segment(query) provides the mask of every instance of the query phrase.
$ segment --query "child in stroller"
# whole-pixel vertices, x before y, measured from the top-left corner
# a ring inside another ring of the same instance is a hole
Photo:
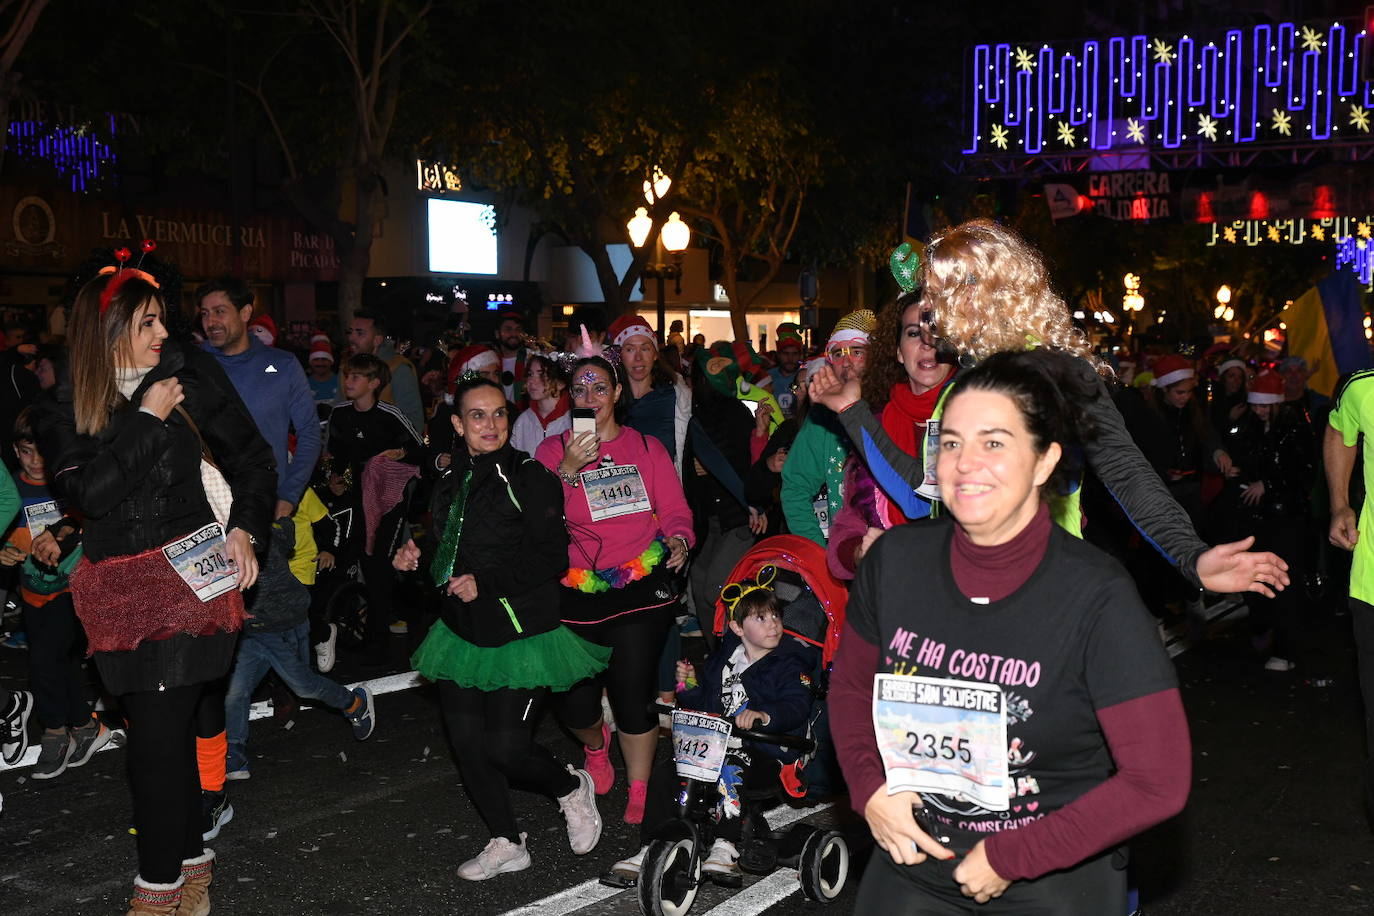
[[[797,867],[811,878],[816,899],[831,899],[843,885],[849,856],[841,836],[800,824],[785,837],[772,835],[758,812],[748,802],[778,794],[780,788],[799,798],[805,791],[796,773],[815,748],[810,736],[826,667],[843,614],[843,589],[829,581],[822,551],[806,539],[783,536],[764,540],[739,561],[717,604],[716,630],[725,637],[699,673],[687,662],[678,663],[678,708],[732,719],[734,732],[715,784],[690,782],[679,775],[681,748],[655,768],[649,784],[639,852],[616,863],[601,881],[612,886],[640,885],[641,910],[686,912],[701,877],[730,888],[741,886],[740,864],[748,871],[766,873],[779,863]],[[750,857],[756,845],[749,837],[762,840],[768,852]],[[741,839],[751,844],[741,864]],[[818,588],[812,580],[816,574],[828,580]]]

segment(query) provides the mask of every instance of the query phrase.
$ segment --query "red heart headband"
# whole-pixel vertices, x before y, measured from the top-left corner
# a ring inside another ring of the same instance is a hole
[[[129,249],[122,247],[113,252],[120,266],[106,266],[97,273],[101,276],[115,274],[100,295],[100,314],[103,315],[107,310],[113,297],[125,283],[134,278],[141,279],[156,289],[160,289],[160,284],[150,273],[141,270],[139,266],[131,267],[124,266],[131,256]],[[156,249],[156,243],[150,239],[145,239],[141,244],[142,253],[138,265],[142,263],[144,257]]]

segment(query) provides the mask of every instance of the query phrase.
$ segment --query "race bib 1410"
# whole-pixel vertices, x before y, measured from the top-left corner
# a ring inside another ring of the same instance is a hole
[[[587,500],[592,522],[631,514],[650,511],[651,506],[641,474],[636,465],[612,465],[582,472],[580,476],[583,491]]]

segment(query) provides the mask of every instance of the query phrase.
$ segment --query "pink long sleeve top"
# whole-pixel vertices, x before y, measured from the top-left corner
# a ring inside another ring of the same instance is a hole
[[[569,535],[569,567],[602,570],[623,564],[640,555],[660,533],[665,537],[680,536],[691,546],[694,542],[692,516],[672,461],[662,443],[627,427],[623,427],[614,439],[601,442],[598,457],[581,469],[578,488],[562,481],[565,500],[565,514]],[[650,504],[647,509],[592,521],[592,502],[596,497],[595,486],[589,498],[587,473],[605,466],[635,466]],[[571,431],[543,440],[536,452],[535,458],[556,473]]]

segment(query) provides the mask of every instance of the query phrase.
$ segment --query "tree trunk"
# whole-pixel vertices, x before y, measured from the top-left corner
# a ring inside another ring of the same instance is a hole
[[[370,265],[370,252],[374,234],[374,215],[381,196],[381,188],[376,173],[371,171],[364,165],[359,168],[354,184],[356,209],[351,238],[335,240],[340,248],[340,266],[338,300],[338,314],[340,325],[345,329],[350,325],[357,312],[363,308],[363,287]]]

